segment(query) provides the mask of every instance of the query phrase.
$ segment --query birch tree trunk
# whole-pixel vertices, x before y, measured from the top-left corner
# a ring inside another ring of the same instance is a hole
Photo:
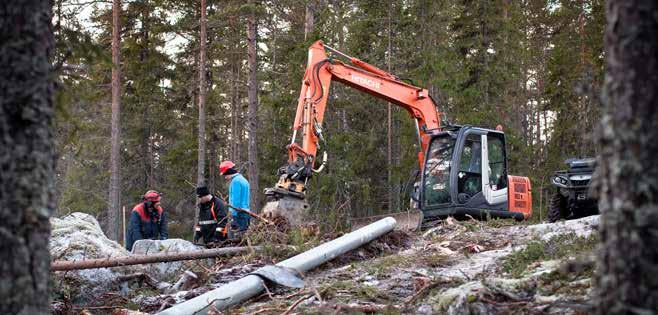
[[[113,10],[112,57],[113,63],[111,88],[112,86],[112,98],[111,137],[110,172],[109,203],[106,232],[108,238],[117,241],[119,240],[119,215],[121,207],[121,181],[120,138],[121,140],[120,127],[121,91],[120,84],[121,71],[120,60],[120,22],[121,0],[113,0]]]
[[[605,105],[605,112],[601,121],[599,143],[601,150],[599,157],[599,206],[602,214],[600,231],[602,246],[599,253],[595,295],[599,314],[654,314],[658,308],[658,278],[655,273],[658,259],[658,140],[658,36],[658,3],[654,0],[608,0],[606,6],[607,24],[605,34],[606,61],[607,65],[603,100]]]
[[[52,71],[51,59],[54,48],[53,30],[51,26],[53,1],[4,0],[0,6],[0,171],[0,242],[0,314],[50,314],[49,283],[50,256],[48,243],[50,232],[49,218],[55,209],[54,185],[56,160],[53,121],[55,111],[53,100],[55,75]]]
[[[257,74],[256,35],[256,16],[254,11],[248,14],[247,25],[248,56],[248,68],[249,72],[248,77],[248,174],[250,186],[250,210],[257,212],[260,210],[259,193],[259,187],[258,183],[259,179],[258,168],[257,132],[258,124],[258,104],[257,93],[258,89]]]

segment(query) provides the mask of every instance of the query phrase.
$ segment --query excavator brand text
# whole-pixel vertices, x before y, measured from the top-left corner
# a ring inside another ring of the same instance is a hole
[[[372,88],[379,89],[380,87],[380,83],[376,81],[363,77],[362,77],[352,74],[351,76],[352,80],[358,83]]]

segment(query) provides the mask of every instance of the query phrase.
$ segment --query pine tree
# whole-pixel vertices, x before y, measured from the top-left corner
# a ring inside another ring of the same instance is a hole
[[[120,157],[121,135],[120,125],[121,105],[121,86],[120,41],[120,22],[121,0],[114,0],[112,10],[112,59],[113,63],[112,72],[112,115],[111,140],[110,177],[109,202],[106,233],[109,239],[119,240],[119,215],[121,207],[121,162]]]
[[[257,55],[257,23],[255,6],[247,16],[247,37],[248,49],[247,53],[248,71],[248,131],[248,175],[250,182],[250,210],[259,211],[260,207],[260,199],[258,159],[259,159],[258,150],[258,130],[259,126],[258,117],[258,104]]]

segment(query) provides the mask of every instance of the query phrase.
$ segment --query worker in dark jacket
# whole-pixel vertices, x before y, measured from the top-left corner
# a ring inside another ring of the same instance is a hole
[[[148,190],[143,197],[143,201],[135,206],[132,210],[127,234],[126,245],[127,250],[131,251],[134,244],[137,240],[145,239],[164,240],[168,238],[167,223],[167,216],[160,204],[161,196],[156,190]]]
[[[212,195],[207,187],[198,187],[196,191],[198,199],[199,219],[198,225],[195,228],[194,243],[198,243],[199,239],[203,238],[203,243],[207,244],[226,240],[228,230],[223,230],[227,225],[227,213],[226,206],[221,199]]]

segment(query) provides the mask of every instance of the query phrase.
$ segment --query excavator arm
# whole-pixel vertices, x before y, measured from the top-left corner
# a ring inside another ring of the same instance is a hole
[[[331,82],[336,81],[404,108],[415,121],[420,145],[422,149],[418,154],[419,162],[422,168],[424,160],[423,156],[433,132],[438,132],[440,125],[440,117],[434,102],[425,89],[408,84],[391,74],[356,58],[351,57],[326,45],[320,40],[309,46],[308,63],[302,83],[294,122],[291,142],[288,146],[288,164],[279,171],[280,179],[275,192],[291,194],[303,199],[305,184],[314,172],[321,171],[326,161],[326,154],[320,166],[316,170],[317,151],[324,139],[322,128]],[[327,55],[327,51],[350,60],[348,64]]]

